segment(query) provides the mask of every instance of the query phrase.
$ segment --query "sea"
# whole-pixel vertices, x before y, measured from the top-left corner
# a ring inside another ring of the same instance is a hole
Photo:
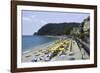
[[[52,42],[56,41],[58,39],[56,37],[52,37],[44,36],[22,36],[22,52],[26,52],[30,50],[40,46],[48,43],[49,44]]]

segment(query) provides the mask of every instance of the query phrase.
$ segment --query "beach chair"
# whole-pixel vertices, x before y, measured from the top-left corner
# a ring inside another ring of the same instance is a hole
[[[32,62],[37,62],[37,58],[36,58],[32,60],[30,61]]]

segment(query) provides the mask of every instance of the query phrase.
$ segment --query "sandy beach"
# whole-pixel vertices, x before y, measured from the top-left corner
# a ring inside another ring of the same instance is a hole
[[[41,45],[37,47],[36,46],[34,50],[34,48],[27,52],[22,54],[22,62],[44,62],[53,61],[68,60],[81,60],[83,58],[83,54],[81,53],[86,53],[84,55],[84,59],[89,59],[89,57],[87,53],[83,50],[79,50],[81,49],[79,48],[76,41],[69,38],[70,39],[62,38],[64,39],[60,39],[53,42],[47,43],[43,45]]]
[[[31,49],[27,51],[22,53],[22,62],[30,62],[30,59],[31,61],[34,57],[35,59],[35,55],[42,52],[47,50],[49,46],[52,46],[56,41],[55,42],[51,42],[38,46]]]

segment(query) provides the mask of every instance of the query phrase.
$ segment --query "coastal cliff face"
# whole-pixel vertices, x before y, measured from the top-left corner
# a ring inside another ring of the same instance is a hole
[[[80,23],[49,23],[47,24],[38,30],[39,31],[34,34],[35,35],[69,35],[71,30],[76,27],[79,27]]]
[[[81,23],[83,23],[83,27],[82,28],[85,34],[89,34],[90,28],[90,17],[86,18],[88,19],[83,19],[85,20]]]
[[[84,20],[81,25],[82,25],[81,30],[81,32],[79,33],[83,34],[83,40],[88,43],[90,43],[90,38],[89,40],[90,36],[90,17],[88,17],[85,19]]]
[[[81,37],[82,40],[82,36],[84,39],[84,36],[88,36],[89,38],[90,26],[90,17],[87,17],[87,18],[83,20],[84,21],[80,23],[79,27],[76,27],[72,28],[71,33],[70,31],[71,35],[75,35],[76,36]]]
[[[76,37],[89,44],[90,42],[90,17],[87,17],[87,18],[83,20],[83,21],[80,25],[80,26],[76,28],[76,27],[71,30],[71,35]]]

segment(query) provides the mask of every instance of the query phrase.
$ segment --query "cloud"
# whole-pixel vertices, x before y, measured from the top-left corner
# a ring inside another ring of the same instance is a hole
[[[29,21],[32,20],[28,17],[23,17],[23,20],[25,21]]]
[[[28,22],[29,24],[29,22],[34,23],[36,23],[41,26],[41,25],[45,25],[47,22],[44,20],[39,18],[35,15],[30,15],[32,16],[24,16],[23,19],[24,22]]]
[[[26,21],[30,21],[36,18],[35,15],[31,15],[33,16],[23,16],[23,20]]]
[[[36,16],[35,15],[31,15],[30,18],[36,18]]]
[[[44,24],[48,23],[46,21],[42,20],[40,20],[40,23]]]

